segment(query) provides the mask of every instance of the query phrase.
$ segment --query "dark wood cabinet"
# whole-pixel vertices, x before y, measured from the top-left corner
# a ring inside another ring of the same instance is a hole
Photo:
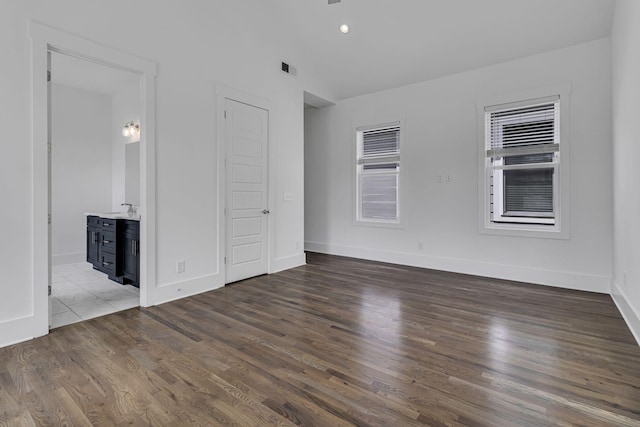
[[[139,288],[139,221],[120,219],[103,218],[96,216],[87,216],[87,261],[93,264],[94,268],[108,275],[109,279],[122,284],[130,284]]]
[[[123,265],[123,276],[134,286],[139,287],[139,272],[140,268],[139,251],[139,222],[137,221],[125,220],[124,229],[124,235],[123,256],[124,260]]]
[[[123,265],[122,258],[122,252],[117,248],[123,231],[122,220],[112,219],[99,217],[98,219],[100,234],[99,243],[99,269],[108,275],[109,279],[113,280],[119,283],[123,283],[122,277],[122,271]]]
[[[87,216],[87,244],[86,242],[87,249],[86,251],[87,255],[87,261],[95,266],[95,265],[99,263],[99,242],[98,217],[94,216]]]

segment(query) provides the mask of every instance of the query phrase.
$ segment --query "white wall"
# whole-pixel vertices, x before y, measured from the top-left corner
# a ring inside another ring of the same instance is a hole
[[[141,107],[140,104],[140,91],[138,78],[132,74],[132,81],[124,84],[119,90],[112,94],[112,124],[111,128],[112,142],[112,155],[113,173],[112,177],[113,181],[112,204],[110,211],[120,211],[124,209],[120,204],[129,202],[126,198],[126,173],[127,171],[125,146],[139,140],[139,136],[126,137],[121,134],[125,123],[132,121],[137,124],[140,124]]]
[[[111,96],[60,85],[52,84],[52,264],[62,264],[86,260],[86,221],[85,212],[98,212],[109,211],[111,203]]]
[[[619,0],[616,4],[612,35],[613,57],[613,169],[614,191],[614,273],[613,297],[640,344],[640,196],[638,189],[640,181],[640,105],[638,101],[640,97],[640,1]]]
[[[34,293],[47,290],[33,288],[33,204],[32,169],[33,159],[31,133],[32,121],[29,22],[33,20],[155,62],[158,70],[156,85],[156,183],[157,283],[152,283],[161,302],[221,286],[224,280],[216,262],[220,254],[218,204],[221,196],[218,192],[215,86],[219,83],[271,101],[273,106],[271,151],[277,167],[270,175],[274,190],[271,271],[305,262],[302,249],[303,233],[303,89],[331,100],[330,90],[311,74],[315,71],[303,60],[304,52],[287,32],[288,27],[270,3],[261,0],[194,2],[159,2],[154,0],[94,2],[79,0],[26,0],[18,2],[3,2],[0,17],[0,51],[7,60],[3,64],[0,85],[0,138],[3,154],[0,158],[0,199],[9,209],[0,209],[0,219],[6,231],[0,242],[0,345],[26,339],[34,335],[33,317]],[[285,58],[297,66],[298,76],[294,78],[279,72],[280,61]],[[175,266],[178,259],[186,260],[186,273],[176,274]],[[295,200],[284,202],[282,197],[283,192],[293,192]]]
[[[309,250],[578,289],[609,293],[612,267],[611,124],[610,39],[604,39],[568,48],[430,81],[341,101],[337,105],[317,110],[308,109],[305,118],[305,246]],[[562,159],[563,167],[571,166],[571,240],[512,237],[478,234],[477,215],[477,101],[485,98],[567,83],[571,85],[570,117],[562,117],[562,124],[570,127],[571,159]],[[384,123],[404,119],[402,159],[405,175],[404,202],[405,229],[354,226],[354,126]],[[435,179],[438,172],[451,172],[454,182],[438,184]]]
[[[133,205],[134,208],[140,206],[140,142],[134,142],[125,145],[125,202]],[[123,210],[126,208],[122,207],[120,208]]]

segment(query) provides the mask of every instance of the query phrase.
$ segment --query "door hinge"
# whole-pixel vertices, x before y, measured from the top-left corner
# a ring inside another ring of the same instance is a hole
[[[51,296],[52,294],[52,286],[50,283],[48,286],[48,296]]]
[[[52,217],[50,212],[48,215],[48,224],[51,224],[52,222]]]
[[[227,214],[227,208],[224,208],[224,216],[228,215]]]
[[[226,266],[227,262],[227,258],[225,255],[224,259],[224,263]]]
[[[47,149],[48,153],[51,153],[52,151],[52,145],[51,143],[47,143]]]
[[[226,120],[227,116],[227,112],[225,109],[224,113],[224,117]]]
[[[52,74],[51,71],[48,70],[47,73],[47,82],[50,82],[52,78]]]

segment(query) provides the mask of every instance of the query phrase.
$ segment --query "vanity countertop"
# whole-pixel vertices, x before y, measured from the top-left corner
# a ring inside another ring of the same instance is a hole
[[[85,213],[86,216],[95,216],[110,219],[125,219],[129,220],[140,221],[140,217],[139,214],[131,214],[120,212],[109,212],[105,213]]]

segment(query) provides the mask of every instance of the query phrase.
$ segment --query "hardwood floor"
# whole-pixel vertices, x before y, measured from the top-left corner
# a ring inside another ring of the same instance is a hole
[[[165,426],[210,425],[431,426],[640,426],[640,350],[609,296],[308,253],[308,266],[234,284],[226,288],[148,309],[134,309],[53,330],[48,336],[0,350],[0,425],[142,425]]]

